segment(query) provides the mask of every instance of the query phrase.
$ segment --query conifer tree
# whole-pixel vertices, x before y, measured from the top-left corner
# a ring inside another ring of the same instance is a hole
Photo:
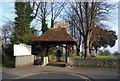
[[[33,9],[30,4],[30,2],[15,2],[15,8],[16,12],[15,13],[17,16],[15,19],[14,36],[13,34],[14,37],[13,41],[14,45],[16,42],[17,44],[22,43],[30,43],[30,42],[33,38],[34,36],[35,38],[34,32],[33,34],[31,27],[30,29],[30,25],[32,21],[34,18],[34,16],[32,16],[33,10]]]

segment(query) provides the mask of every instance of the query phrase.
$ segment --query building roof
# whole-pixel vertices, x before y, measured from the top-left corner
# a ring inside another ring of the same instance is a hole
[[[67,32],[66,28],[49,28],[45,33],[33,40],[34,41],[38,41],[51,42],[55,42],[53,41],[60,42],[75,42],[75,39],[70,36]]]

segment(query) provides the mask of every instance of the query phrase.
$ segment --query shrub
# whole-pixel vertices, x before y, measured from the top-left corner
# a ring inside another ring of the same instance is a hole
[[[120,52],[116,51],[113,53],[113,56],[120,56]]]
[[[54,55],[49,55],[49,61],[51,61],[57,58],[56,57],[55,55]]]
[[[12,44],[8,44],[2,47],[2,65],[5,66],[11,66],[9,67],[14,66],[15,57],[13,55],[13,45]]]
[[[98,57],[95,55],[91,54],[92,59],[93,58]]]
[[[2,57],[2,66],[9,67],[13,67],[14,65],[14,61],[10,59],[10,58],[7,54],[3,54]]]
[[[98,53],[98,55],[103,56],[111,56],[112,55],[110,51],[108,50],[99,50]]]
[[[41,56],[41,52],[42,48],[40,45],[34,44],[32,46],[32,54],[37,56]]]

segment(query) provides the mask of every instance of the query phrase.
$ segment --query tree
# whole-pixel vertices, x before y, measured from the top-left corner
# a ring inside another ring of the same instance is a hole
[[[14,30],[13,31],[14,23],[12,22],[8,22],[2,26],[2,34],[3,46],[5,46],[11,42],[12,37],[12,33]]]
[[[80,51],[81,39],[81,35],[79,29],[78,30],[79,23],[75,21],[80,21],[77,19],[79,19],[75,14],[74,10],[72,10],[72,8],[68,5],[70,5],[69,3],[66,7],[64,14],[65,13],[67,14],[63,15],[63,19],[69,22],[69,27],[68,25],[70,35],[74,38],[76,39],[77,45],[76,43],[77,51],[77,55],[79,55]]]
[[[69,31],[71,36],[76,39],[77,44],[76,45],[77,49],[76,47],[76,54],[79,55],[80,55],[80,50],[81,40],[81,36],[79,32],[76,28],[72,23],[69,23]],[[70,22],[72,22],[71,20]]]
[[[2,27],[2,36],[1,34],[2,38],[2,42],[1,45],[2,43],[2,61],[4,62],[8,62],[9,61],[14,60],[13,53],[13,49],[12,42],[11,42],[13,35],[12,37],[12,33],[14,30],[14,22],[10,21],[8,22],[6,22]],[[0,41],[1,42],[1,40]],[[11,60],[10,60],[10,59],[11,59]]]
[[[64,2],[37,2],[40,4],[40,8],[38,10],[37,20],[41,22],[42,26],[41,27],[42,34],[43,33],[48,29],[47,23],[47,19],[48,17],[51,18],[51,26],[49,27],[53,28],[54,26],[54,22],[55,20],[60,14],[64,8],[65,4]]]
[[[120,52],[116,51],[113,53],[113,56],[120,56]]]
[[[109,30],[109,40],[108,44],[111,48],[112,47],[115,45],[117,39],[118,39],[115,31]]]
[[[90,45],[91,47],[90,48],[94,47],[96,50],[96,54],[97,52],[100,47],[104,47],[105,48],[109,46],[112,47],[115,45],[117,38],[115,31],[101,28],[102,27],[94,27],[93,29],[94,33],[93,31],[92,36],[90,41]]]
[[[50,9],[51,15],[51,28],[55,27],[54,26],[55,19],[58,17],[64,8],[66,4],[65,2],[51,2],[50,7],[52,8]]]
[[[101,22],[99,22],[107,19],[107,16],[106,15],[110,12],[108,11],[112,8],[111,4],[110,4],[103,2],[90,2],[87,0],[87,2],[70,2],[70,6],[72,6],[67,10],[66,11],[69,18],[67,19],[72,19],[72,23],[70,20],[70,24],[71,22],[76,28],[79,32],[79,35],[81,35],[83,39],[84,49],[85,53],[84,56],[85,58],[89,58],[90,56],[89,43],[90,45],[90,39],[92,35],[93,29],[92,31],[93,26],[94,28],[96,24],[101,25]],[[72,13],[73,12],[75,13]]]
[[[111,52],[108,50],[99,50],[98,53],[98,55],[103,56],[111,56]]]
[[[49,10],[47,9],[49,9],[47,5],[48,5],[48,2],[38,2],[39,5],[40,3],[40,7],[38,9],[38,14],[36,19],[40,21],[42,25],[41,28],[42,33],[43,33],[48,29],[46,21],[47,16],[51,13],[47,11]]]
[[[30,25],[32,21],[37,15],[38,9],[40,5],[39,3],[37,6],[36,13],[35,14],[33,13],[36,7],[35,6],[36,3],[34,1],[32,6],[30,2],[15,2],[15,8],[16,12],[14,13],[18,16],[15,18],[15,23],[14,32],[13,36],[14,34],[13,43],[18,43],[16,44],[23,43],[30,43],[30,42],[35,36],[30,27]]]

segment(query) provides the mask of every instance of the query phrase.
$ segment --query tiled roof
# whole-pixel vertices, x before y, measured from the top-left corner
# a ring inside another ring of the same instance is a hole
[[[66,41],[75,42],[75,38],[74,40],[67,32],[66,28],[49,28],[46,32],[37,38],[32,41],[47,41],[45,42],[50,41],[64,41],[65,42]]]

